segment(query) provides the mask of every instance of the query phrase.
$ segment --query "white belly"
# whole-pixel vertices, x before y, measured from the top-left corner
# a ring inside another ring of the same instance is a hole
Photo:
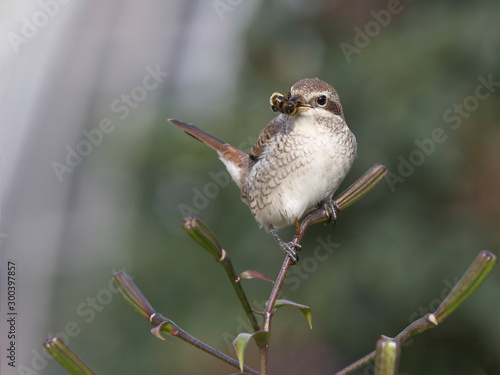
[[[345,142],[338,142],[338,135],[326,134],[321,135],[304,133],[299,142],[292,143],[286,141],[287,134],[282,140],[276,140],[280,147],[270,147],[250,172],[247,182],[251,186],[248,190],[248,203],[257,221],[262,225],[267,228],[271,225],[276,228],[294,223],[295,219],[299,219],[306,213],[315,208],[321,203],[331,198],[333,194],[345,177],[351,166],[354,158],[355,150],[347,149]]]

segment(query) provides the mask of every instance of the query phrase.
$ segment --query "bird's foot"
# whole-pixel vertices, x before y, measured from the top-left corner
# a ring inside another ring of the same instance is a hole
[[[287,243],[282,240],[281,239],[278,235],[275,229],[271,226],[269,230],[275,239],[281,249],[290,259],[293,265],[297,263],[299,258],[298,257],[297,251],[301,250],[301,246],[297,243],[293,242],[289,242]]]
[[[297,251],[301,250],[301,245],[298,244],[294,242],[292,242],[286,243],[282,241],[278,243],[280,247],[290,259],[292,263],[292,264],[296,264],[298,262],[299,258],[297,252]]]
[[[340,210],[340,209],[334,200],[329,200],[323,204],[323,206],[325,210],[328,217],[328,218],[326,222],[327,225],[331,223],[333,218],[333,220],[332,226],[334,226],[336,222],[337,218],[337,214]]]

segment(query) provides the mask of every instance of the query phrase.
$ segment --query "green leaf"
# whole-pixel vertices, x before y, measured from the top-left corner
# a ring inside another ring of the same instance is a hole
[[[263,347],[268,341],[270,337],[270,332],[264,331],[260,330],[262,331],[253,332],[252,337],[256,343],[258,347]]]
[[[437,309],[434,314],[439,324],[445,319],[459,306],[479,287],[492,270],[496,262],[496,257],[491,253],[483,249],[478,255],[459,281]]]
[[[194,216],[190,216],[183,220],[182,228],[189,234],[191,238],[210,253],[216,260],[220,260],[223,256],[224,252],[222,248],[217,239],[211,230],[200,220]]]
[[[155,311],[149,302],[144,296],[132,280],[129,275],[122,271],[120,271],[114,274],[113,283],[122,296],[129,305],[143,317],[150,321],[150,317],[155,314]]]
[[[233,345],[235,349],[239,363],[240,367],[240,371],[243,372],[244,362],[244,354],[246,347],[248,343],[252,337],[252,334],[246,333],[240,333],[233,342]]]
[[[375,366],[375,375],[394,375],[398,373],[399,362],[400,352],[400,345],[398,340],[390,338],[385,336],[381,336],[376,345]]]
[[[258,346],[261,347],[265,345],[269,339],[270,333],[266,331],[258,331],[252,334],[248,333],[240,333],[233,342],[233,346],[234,346],[240,366],[240,371],[243,372],[244,362],[244,353],[247,345],[249,341],[253,338]]]
[[[381,182],[383,178],[387,175],[388,171],[386,167],[379,163],[376,163],[361,177],[353,184],[336,198],[335,201],[340,210],[344,209],[356,202],[364,196],[377,185]]]
[[[246,270],[240,274],[236,281],[238,282],[243,279],[258,279],[266,281],[271,283],[274,284],[274,281],[269,278],[261,273],[257,271],[251,270]]]
[[[84,362],[65,345],[63,341],[56,336],[53,336],[46,339],[43,344],[45,348],[59,364],[63,367],[70,373],[74,375],[96,375]]]
[[[311,311],[310,307],[288,300],[283,299],[279,299],[275,301],[274,310],[276,310],[281,307],[286,305],[287,306],[292,306],[298,308],[303,314],[308,322],[310,329],[312,329],[312,320]]]

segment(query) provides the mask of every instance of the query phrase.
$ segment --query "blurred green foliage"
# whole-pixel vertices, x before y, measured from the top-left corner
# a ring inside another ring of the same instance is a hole
[[[150,134],[140,141],[123,131],[108,143],[110,158],[128,168],[135,185],[128,187],[134,210],[124,210],[128,224],[115,236],[127,245],[120,250],[124,258],[97,266],[91,282],[78,290],[73,284],[60,287],[56,301],[66,300],[51,325],[74,317],[74,307],[109,284],[111,269],[124,267],[157,310],[194,336],[232,355],[229,343],[246,318],[225,276],[216,263],[181,230],[182,216],[178,205],[194,206],[195,188],[202,192],[213,179],[209,173],[225,170],[214,152],[167,123],[167,116],[191,122],[233,145],[255,138],[273,116],[267,100],[273,91],[283,92],[301,78],[316,76],[332,84],[339,92],[347,123],[358,139],[358,158],[338,194],[377,161],[385,165],[396,175],[401,162],[418,148],[414,140],[428,139],[435,128],[442,128],[447,138],[392,190],[385,182],[356,204],[341,213],[334,229],[317,224],[305,235],[299,269],[289,277],[295,280],[284,287],[284,297],[312,307],[313,331],[294,309],[279,309],[273,322],[270,359],[271,374],[331,374],[373,350],[380,335],[394,336],[414,319],[435,308],[482,248],[499,255],[500,232],[500,87],[496,87],[487,100],[479,100],[477,109],[468,113],[456,131],[442,116],[474,93],[482,77],[500,81],[500,3],[491,1],[467,2],[443,1],[401,2],[402,9],[348,64],[339,44],[354,44],[355,27],[364,28],[373,18],[369,11],[387,9],[387,2],[263,1],[241,43],[245,57],[235,98],[220,98],[221,106],[211,111],[178,111],[168,96]],[[70,344],[99,374],[172,373],[230,374],[233,369],[177,340],[160,341],[149,334],[150,327],[115,294],[112,303]],[[400,373],[431,374],[500,374],[500,302],[497,294],[500,276],[496,268],[480,289],[441,326],[421,335],[401,349]],[[247,207],[240,200],[238,187],[232,182],[208,199],[205,207],[195,212],[214,232],[239,272],[253,268],[274,279],[284,258],[270,235],[259,229]],[[271,286],[261,281],[243,281],[250,299],[260,304],[267,299]],[[334,252],[325,260],[316,260],[313,250],[326,242],[336,243]],[[251,349],[246,355],[246,363],[256,366]],[[283,229],[283,238],[291,238],[292,228]],[[236,9],[225,17],[238,17]]]

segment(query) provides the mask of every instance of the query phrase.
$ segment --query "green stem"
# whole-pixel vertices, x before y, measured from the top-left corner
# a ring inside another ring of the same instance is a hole
[[[377,185],[381,182],[388,172],[387,168],[380,163],[376,163],[362,176],[354,183],[336,198],[333,201],[338,208],[338,211],[341,211],[353,204],[363,197]],[[296,231],[296,237],[294,242],[301,240],[308,227],[313,224],[326,221],[331,218],[323,206],[310,213],[301,221],[300,226]]]
[[[430,328],[436,327],[437,323],[434,314],[428,314],[415,321],[408,326],[394,338],[401,344],[409,338],[414,335],[422,332]],[[376,350],[367,355],[340,371],[334,374],[337,375],[345,375],[350,374],[365,365],[374,360],[376,355]]]
[[[347,189],[336,198],[335,201],[341,211],[356,202],[364,196],[378,184],[385,177],[388,172],[387,168],[379,163],[375,163],[369,170]]]
[[[234,268],[230,259],[227,254],[223,249],[223,254],[221,258],[218,262],[222,265],[237,296],[253,328],[254,332],[260,331],[261,329],[258,322],[240,282],[238,281],[238,277],[235,272]]]
[[[496,257],[490,252],[483,250],[478,255],[459,281],[454,287],[434,313],[430,313],[413,322],[397,335],[394,339],[402,343],[412,336],[418,334],[435,327],[440,323],[448,316],[476,290],[490,273],[496,263]],[[374,351],[335,374],[336,375],[346,375],[351,373],[373,360],[375,357],[376,352]]]
[[[396,375],[398,372],[400,353],[400,344],[397,339],[389,338],[383,335],[377,342],[376,346],[375,369],[375,375]]]
[[[224,269],[250,322],[255,333],[256,332],[261,330],[253,311],[241,285],[238,281],[238,278],[231,261],[229,257],[218,241],[216,237],[210,229],[198,218],[194,216],[184,219],[182,227],[191,237],[195,241],[209,252],[214,258]]]
[[[43,344],[45,348],[59,363],[62,366],[71,374],[76,375],[96,375],[96,373],[85,364],[82,359],[77,356],[58,336],[53,336],[46,339]]]

